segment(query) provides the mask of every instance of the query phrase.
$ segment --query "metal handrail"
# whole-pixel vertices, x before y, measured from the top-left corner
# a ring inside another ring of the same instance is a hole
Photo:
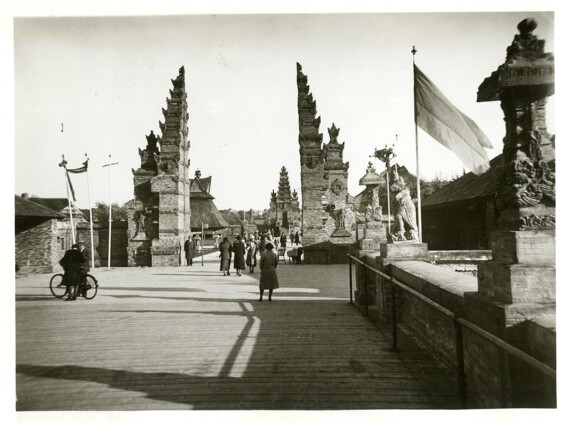
[[[457,362],[459,393],[460,401],[462,408],[466,408],[466,391],[462,334],[461,327],[464,327],[478,335],[513,356],[525,362],[547,376],[556,379],[556,370],[545,364],[485,330],[454,313],[415,290],[402,283],[391,276],[367,264],[355,257],[348,254],[350,270],[349,272],[350,282],[350,302],[352,302],[352,270],[351,272],[352,261],[359,263],[365,269],[369,269],[391,284],[392,298],[392,323],[393,328],[392,341],[392,351],[398,351],[397,344],[397,328],[395,290],[395,286],[400,288],[423,301],[427,304],[452,320],[454,325],[455,333],[455,343]],[[364,289],[365,293],[365,314],[368,315],[367,281],[365,277]]]

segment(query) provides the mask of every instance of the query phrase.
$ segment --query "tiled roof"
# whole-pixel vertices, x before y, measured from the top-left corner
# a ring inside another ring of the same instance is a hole
[[[61,219],[65,217],[64,215],[58,212],[29,200],[23,198],[19,196],[15,196],[15,217],[38,217],[57,218]]]
[[[48,208],[59,212],[68,207],[68,198],[50,198],[30,197],[29,200],[33,202],[41,205]]]
[[[484,173],[478,176],[470,172],[451,182],[428,196],[422,200],[422,208],[431,207],[439,207],[447,204],[490,196],[495,194],[499,186],[502,173],[504,160],[502,154],[490,160],[490,168]]]

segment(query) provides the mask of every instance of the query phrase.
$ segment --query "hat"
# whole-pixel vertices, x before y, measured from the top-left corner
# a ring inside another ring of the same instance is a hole
[[[272,243],[268,242],[265,246],[266,249],[268,250],[272,250],[274,247]]]

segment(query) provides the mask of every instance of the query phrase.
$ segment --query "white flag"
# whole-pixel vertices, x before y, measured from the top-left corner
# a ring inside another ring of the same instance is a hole
[[[468,169],[478,175],[489,169],[489,159],[484,147],[492,148],[491,143],[475,122],[455,107],[416,65],[414,65],[414,91],[417,117],[416,121],[418,126],[443,145],[455,153]]]

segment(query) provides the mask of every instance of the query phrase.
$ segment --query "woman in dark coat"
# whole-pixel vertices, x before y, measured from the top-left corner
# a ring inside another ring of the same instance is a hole
[[[241,270],[245,269],[245,245],[241,239],[241,235],[237,235],[237,237],[232,246],[232,248],[234,255],[234,268],[236,271],[238,276],[241,276]]]
[[[272,243],[266,243],[266,251],[261,255],[260,264],[261,272],[259,290],[260,288],[260,296],[259,301],[262,301],[263,293],[265,289],[269,289],[269,295],[268,300],[271,301],[273,289],[279,288],[278,280],[276,272],[276,268],[278,264],[278,255],[272,251],[274,247]]]
[[[220,271],[223,271],[223,275],[226,276],[226,270],[228,275],[230,275],[229,270],[231,258],[231,251],[232,249],[227,237],[224,237],[223,241],[219,244],[220,258],[221,264]]]

